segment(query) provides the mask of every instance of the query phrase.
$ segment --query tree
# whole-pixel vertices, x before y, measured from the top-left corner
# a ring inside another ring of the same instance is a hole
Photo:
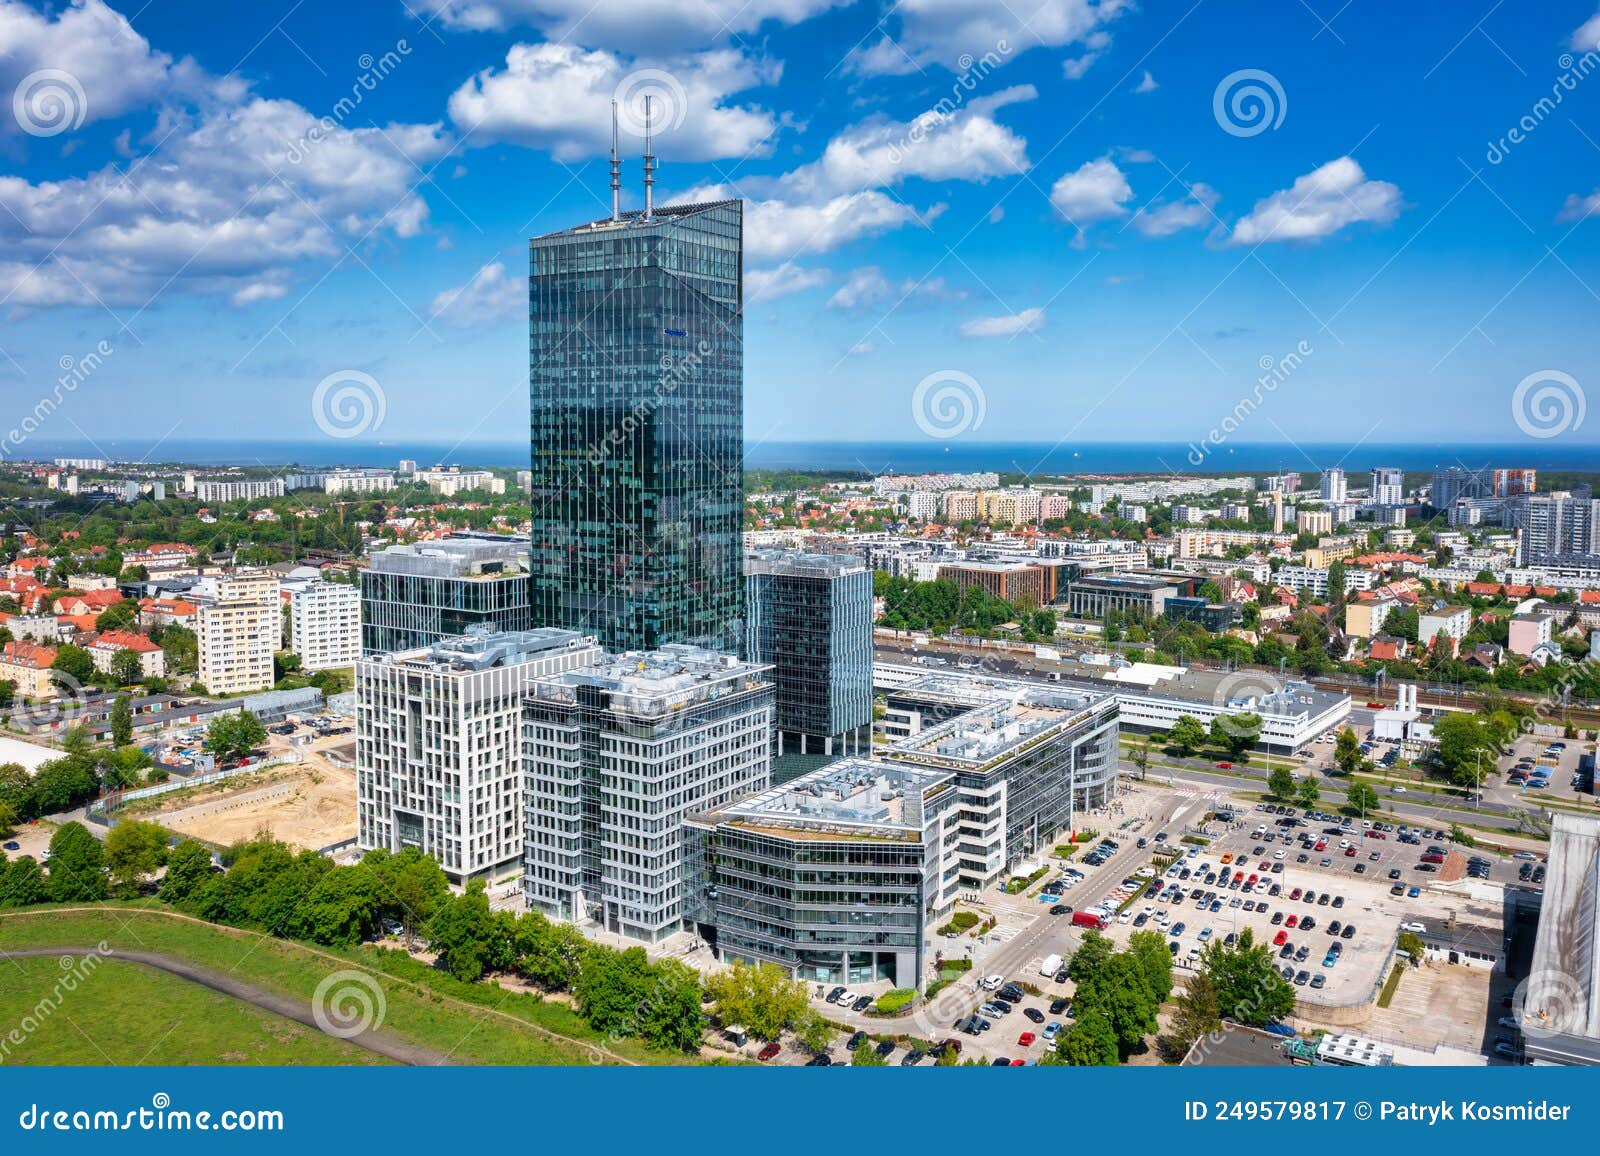
[[[25,817],[32,791],[32,778],[20,763],[0,763],[0,803],[13,807],[17,818]]]
[[[112,684],[119,686],[127,686],[139,683],[145,677],[140,655],[132,649],[124,648],[115,652],[110,662],[108,677]]]
[[[1381,804],[1380,798],[1372,788],[1363,782],[1355,782],[1350,785],[1346,794],[1349,809],[1356,811],[1364,818],[1368,812],[1377,810]]]
[[[22,856],[5,864],[4,869],[0,873],[0,908],[24,907],[49,901],[50,897],[48,882],[40,865],[31,856]]]
[[[1366,761],[1360,749],[1360,740],[1354,731],[1348,728],[1343,728],[1338,733],[1335,744],[1334,762],[1343,775],[1352,775],[1362,768]]]
[[[650,993],[639,1013],[640,1021],[637,1034],[653,1046],[689,1053],[697,1052],[702,1043],[706,1018],[702,1010],[702,986],[698,972],[679,960],[667,959],[654,963]]]
[[[807,985],[802,981],[792,979],[784,969],[769,963],[751,964],[735,959],[729,967],[710,976],[705,983],[706,990],[716,1005],[718,1017],[724,1026],[738,1024],[759,1039],[775,1040],[783,1030],[793,1027],[808,1009]]]
[[[94,797],[99,788],[92,759],[85,755],[71,755],[67,757],[48,761],[40,765],[32,780],[27,816],[33,817],[51,814],[71,809]]]
[[[97,673],[92,657],[82,648],[69,644],[58,646],[56,657],[51,665],[51,669],[65,675],[82,687],[94,681]]]
[[[1433,732],[1438,744],[1436,756],[1457,785],[1475,789],[1480,786],[1484,775],[1495,769],[1498,752],[1502,741],[1495,728],[1480,716],[1461,712],[1447,712],[1434,723]]]
[[[197,670],[198,652],[198,641],[193,631],[186,627],[171,624],[162,631],[160,641],[164,654],[167,671],[174,673],[189,673]]]
[[[201,843],[193,839],[183,839],[168,853],[167,868],[157,896],[165,902],[179,906],[195,895],[212,876],[212,853]]]
[[[1141,1045],[1146,1035],[1156,1030],[1156,1014],[1159,1003],[1149,985],[1145,968],[1133,952],[1114,953],[1099,971],[1078,985],[1075,997],[1080,1009],[1080,1018],[1085,1007],[1104,1016],[1112,1031],[1119,1054],[1126,1056]]]
[[[1269,776],[1268,781],[1269,792],[1275,798],[1285,801],[1292,799],[1295,795],[1296,789],[1296,781],[1291,771],[1284,767],[1274,768]]]
[[[208,726],[205,745],[219,760],[237,759],[247,756],[255,746],[265,741],[266,731],[259,719],[248,711],[241,710],[217,715]]]
[[[1285,981],[1276,969],[1271,948],[1265,944],[1255,944],[1253,930],[1245,928],[1232,949],[1214,940],[1202,953],[1200,973],[1208,976],[1215,987],[1217,1004],[1221,1016],[1251,1026],[1259,1027],[1279,1020],[1294,1008],[1294,988]]]
[[[481,977],[489,960],[494,953],[492,942],[495,929],[487,898],[485,883],[480,880],[473,880],[462,895],[456,896],[434,915],[430,925],[430,945],[437,954],[439,964],[457,978],[472,983]]]
[[[14,826],[20,816],[16,805],[7,801],[0,801],[0,837],[7,836],[13,833]]]
[[[102,785],[109,790],[123,789],[139,782],[144,770],[152,766],[154,760],[140,747],[129,745],[120,747],[106,755],[102,771]]]
[[[131,698],[126,693],[117,695],[110,714],[110,732],[113,745],[119,747],[131,744],[133,730],[132,725]],[[120,651],[116,657],[126,654],[132,655],[132,651]],[[116,671],[116,661],[114,657],[112,666],[114,678]],[[136,665],[138,656],[134,656]]]
[[[1097,1010],[1091,1009],[1079,1015],[1072,1025],[1058,1037],[1054,1051],[1046,1051],[1040,1062],[1044,1065],[1079,1066],[1115,1066],[1119,1059],[1116,1036],[1106,1016]]]
[[[851,1066],[871,1066],[882,1067],[886,1066],[886,1059],[879,1054],[870,1039],[861,1043],[851,1054]]]
[[[425,925],[435,911],[450,899],[448,880],[435,860],[412,846],[394,854],[382,849],[371,851],[361,861],[373,870],[377,888],[377,918],[398,920],[408,941],[418,926]]]
[[[641,1013],[650,995],[651,968],[643,947],[633,947],[620,952],[608,950],[594,952],[587,961],[574,991],[578,1008],[593,1029],[627,1039],[639,1034]]]
[[[51,898],[56,902],[78,902],[103,900],[107,894],[104,848],[82,823],[73,821],[65,824],[56,830],[49,845],[49,887]]]
[[[1404,931],[1398,936],[1397,943],[1398,950],[1402,951],[1409,955],[1414,964],[1420,964],[1425,956],[1425,947],[1420,937],[1411,931]]]
[[[1212,719],[1209,732],[1212,742],[1226,749],[1233,757],[1238,758],[1256,744],[1259,739],[1262,725],[1259,715],[1247,712],[1236,715],[1223,715]]]
[[[109,871],[112,887],[120,897],[131,897],[137,895],[143,880],[160,869],[167,861],[167,831],[157,824],[125,819],[107,831],[104,844],[105,864]]]
[[[1074,983],[1081,985],[1100,972],[1114,952],[1114,945],[1111,940],[1098,932],[1091,930],[1084,935],[1082,943],[1069,962],[1067,970]]]
[[[1141,738],[1133,750],[1132,760],[1139,773],[1140,782],[1146,780],[1150,759],[1147,738]]]
[[[1168,731],[1168,741],[1183,755],[1188,756],[1203,746],[1206,740],[1206,733],[1200,722],[1193,717],[1185,714],[1178,717]]]
[[[1171,1052],[1184,1054],[1201,1038],[1222,1028],[1222,1018],[1216,985],[1209,973],[1202,971],[1190,977],[1183,992],[1177,997],[1166,1044]]]
[[[124,599],[111,605],[96,617],[95,628],[98,632],[130,630],[135,624],[138,612],[138,603],[132,599]]]
[[[820,1054],[827,1051],[837,1034],[837,1029],[824,1017],[819,1013],[808,1010],[794,1028],[797,1040],[806,1048],[814,1053]]]
[[[1300,806],[1308,810],[1313,810],[1319,807],[1321,802],[1320,791],[1314,774],[1309,774],[1303,779],[1299,780],[1296,789],[1296,797]]]

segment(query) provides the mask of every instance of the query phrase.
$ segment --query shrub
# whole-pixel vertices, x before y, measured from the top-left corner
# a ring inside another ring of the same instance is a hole
[[[1211,840],[1202,836],[1188,835],[1183,835],[1180,839],[1181,843],[1197,846],[1207,846]]]
[[[895,989],[881,995],[876,1001],[875,1010],[880,1014],[888,1016],[898,1014],[916,1000],[918,994],[915,989]]]
[[[952,916],[948,923],[939,929],[939,933],[943,935],[957,935],[969,930],[980,922],[979,916],[975,913],[967,911],[959,911]]]

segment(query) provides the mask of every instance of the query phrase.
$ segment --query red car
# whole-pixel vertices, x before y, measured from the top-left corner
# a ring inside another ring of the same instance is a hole
[[[1281,929],[1274,938],[1272,942],[1274,946],[1283,946],[1288,940],[1287,932]]]
[[[762,1048],[758,1054],[758,1059],[762,1061],[767,1061],[776,1057],[781,1052],[781,1047],[779,1043],[775,1042],[770,1042]]]
[[[1233,765],[1231,762],[1223,761],[1217,763],[1216,766],[1220,769],[1228,770],[1233,769]]]
[[[1027,1047],[1032,1045],[1036,1040],[1036,1034],[1030,1031],[1022,1032],[1018,1039],[1019,1046]]]
[[[1015,1058],[1010,1061],[1010,1066],[1026,1066],[1026,1060],[1019,1058]]]
[[[1369,830],[1364,833],[1365,837],[1375,839],[1382,840],[1386,839],[1386,834],[1383,832],[1375,830]]]
[[[1345,857],[1355,857],[1357,853],[1356,848],[1352,846],[1344,851]]]
[[[1302,893],[1302,889],[1296,886],[1289,895],[1289,900],[1300,900]]]
[[[1298,926],[1299,916],[1295,914],[1289,914],[1284,922],[1284,926],[1291,929]]]
[[[1314,849],[1319,852],[1326,850],[1327,842],[1324,838],[1316,842]]]
[[[1370,709],[1384,709],[1386,704],[1379,702],[1370,701],[1366,703],[1366,707]]]

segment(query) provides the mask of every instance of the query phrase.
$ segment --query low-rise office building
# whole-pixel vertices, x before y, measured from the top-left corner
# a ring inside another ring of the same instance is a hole
[[[961,884],[956,851],[961,793],[953,772],[851,758],[839,760],[791,782],[689,820],[691,879],[688,895],[694,925],[721,958],[777,964],[802,979],[820,983],[857,984],[884,980],[900,988],[921,988],[926,974],[925,929],[950,915]]]
[[[524,631],[532,626],[528,572],[529,541],[526,537],[464,534],[440,540],[392,547],[374,553],[361,577],[362,651],[366,654],[412,649],[461,634],[477,625],[505,631]]]

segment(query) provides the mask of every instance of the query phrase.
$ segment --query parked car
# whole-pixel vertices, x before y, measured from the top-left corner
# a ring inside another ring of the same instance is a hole
[[[758,1054],[758,1059],[763,1062],[768,1061],[776,1057],[781,1051],[781,1045],[776,1042],[770,1042],[762,1048]]]

